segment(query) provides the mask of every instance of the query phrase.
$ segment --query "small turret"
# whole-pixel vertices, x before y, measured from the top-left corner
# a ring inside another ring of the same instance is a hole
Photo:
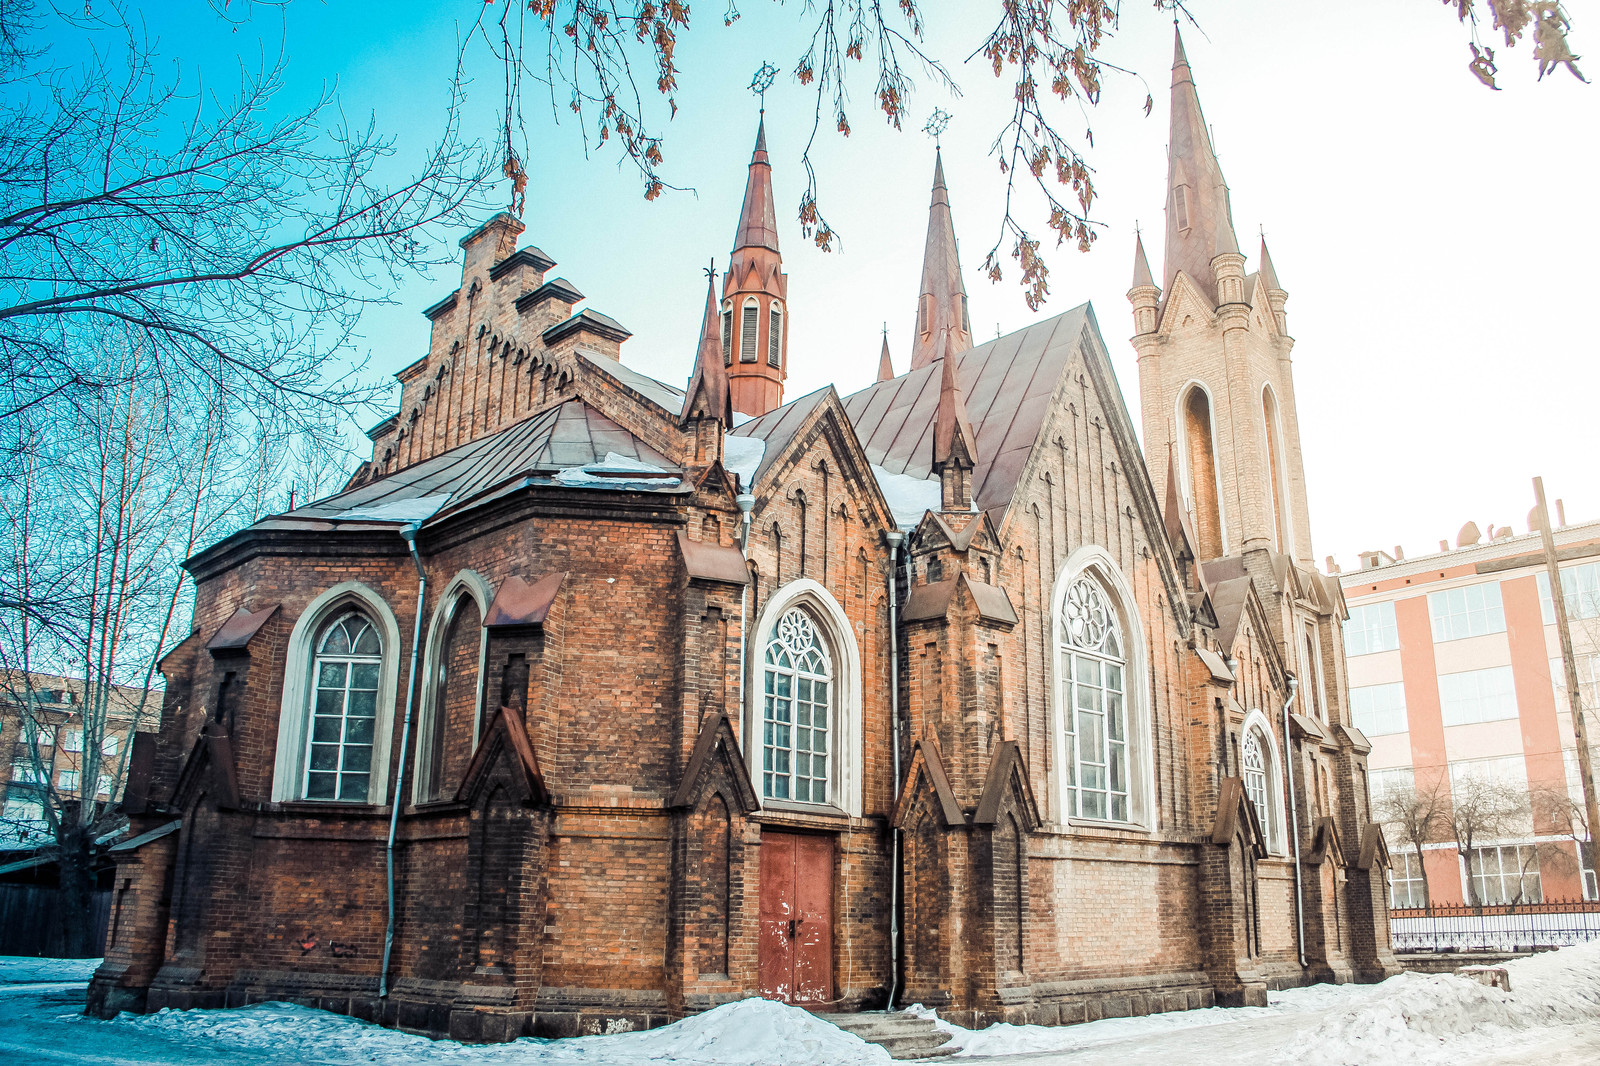
[[[966,408],[956,369],[958,356],[948,350],[948,335],[942,330],[935,359],[941,364],[941,383],[934,427],[932,470],[939,474],[941,485],[941,510],[946,511],[969,511],[972,506],[972,486],[971,477],[976,458],[976,440]]]
[[[1287,335],[1285,306],[1288,296],[1287,292],[1281,287],[1265,241],[1263,236],[1261,243],[1259,265],[1259,283],[1264,287],[1267,299],[1277,323],[1280,333]]]
[[[695,370],[688,385],[681,415],[681,425],[694,434],[691,461],[694,465],[704,465],[722,459],[725,432],[732,426],[733,412],[727,370],[724,364],[714,270],[708,270],[708,289]]]
[[[1127,296],[1134,310],[1136,336],[1155,332],[1157,325],[1157,312],[1161,293],[1154,281],[1142,241],[1142,236],[1136,235],[1135,261],[1132,285]]]
[[[891,380],[896,376],[894,372],[885,329],[882,342],[877,381],[882,382]]]
[[[1218,306],[1244,303],[1245,257],[1239,250],[1237,240],[1231,224],[1219,225],[1216,233],[1214,254],[1210,265],[1215,279]],[[1226,188],[1219,193],[1225,210]]]
[[[729,270],[725,276],[722,297],[724,341],[733,410],[757,417],[783,404],[783,384],[787,376],[787,284],[779,248],[770,163],[762,120],[759,126]]]

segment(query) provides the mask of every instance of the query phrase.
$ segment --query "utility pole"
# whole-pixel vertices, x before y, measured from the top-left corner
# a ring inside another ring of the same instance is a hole
[[[1553,535],[1551,530],[1541,478],[1535,477],[1533,481],[1537,513],[1556,623],[1561,647],[1566,686],[1573,723],[1584,803],[1589,867],[1600,874],[1600,806],[1597,802],[1587,734],[1586,715],[1582,699],[1573,644],[1565,605]]]

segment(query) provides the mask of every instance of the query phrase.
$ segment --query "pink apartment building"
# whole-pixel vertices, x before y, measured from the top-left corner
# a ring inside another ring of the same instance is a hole
[[[1434,904],[1469,902],[1468,877],[1482,904],[1597,897],[1594,870],[1581,867],[1574,829],[1552,809],[1561,793],[1583,802],[1574,735],[1540,535],[1492,529],[1487,539],[1469,522],[1454,548],[1410,560],[1380,551],[1361,553],[1361,570],[1339,575],[1351,616],[1344,629],[1353,722],[1372,741],[1369,782],[1375,809],[1389,790],[1408,787],[1462,794],[1472,778],[1512,785],[1537,799],[1515,829],[1474,841],[1469,862],[1449,836],[1421,849]],[[1554,535],[1577,657],[1582,699],[1593,723],[1600,683],[1600,522],[1560,524]],[[1390,829],[1392,908],[1420,906],[1426,902],[1417,851]]]

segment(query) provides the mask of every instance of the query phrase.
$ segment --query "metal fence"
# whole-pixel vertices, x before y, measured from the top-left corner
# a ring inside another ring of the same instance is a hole
[[[1550,901],[1541,903],[1477,907],[1462,905],[1438,905],[1425,909],[1396,909],[1389,912],[1392,947],[1397,951],[1465,952],[1470,951],[1506,952],[1557,947],[1600,940],[1600,901]]]

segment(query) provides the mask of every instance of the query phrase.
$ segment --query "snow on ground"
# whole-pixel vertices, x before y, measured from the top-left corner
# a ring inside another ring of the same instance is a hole
[[[1080,1066],[1230,1066],[1239,1061],[1288,1066],[1385,1066],[1399,1062],[1421,1066],[1508,1066],[1536,1061],[1541,1066],[1591,1066],[1600,1060],[1600,943],[1509,962],[1510,994],[1452,975],[1403,974],[1375,986],[1316,986],[1272,994],[1267,1008],[1213,1008],[1061,1027],[999,1025],[975,1032],[940,1022],[966,1059]],[[85,982],[99,960],[0,959],[0,1061],[182,1065],[194,1063],[314,1063],[401,1066],[437,1060],[471,1066],[641,1066],[654,1063],[705,1066],[781,1063],[799,1066],[888,1066],[887,1053],[799,1009],[760,1000],[736,1002],[657,1030],[558,1041],[527,1038],[503,1045],[473,1046],[399,1033],[335,1015],[279,1002],[232,1010],[171,1011],[99,1021],[81,1015]]]

